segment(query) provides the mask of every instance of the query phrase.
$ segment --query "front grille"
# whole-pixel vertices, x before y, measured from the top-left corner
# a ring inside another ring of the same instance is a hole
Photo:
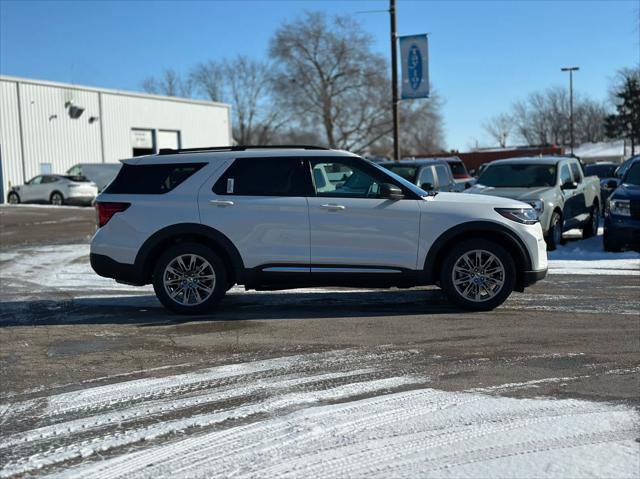
[[[640,200],[631,200],[630,205],[630,213],[632,218],[636,219],[640,219]]]

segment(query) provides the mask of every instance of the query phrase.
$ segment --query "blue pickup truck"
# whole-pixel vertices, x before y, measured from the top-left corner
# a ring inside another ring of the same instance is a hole
[[[606,203],[603,243],[605,251],[619,251],[626,247],[640,250],[640,156],[631,161],[619,185],[610,196]]]

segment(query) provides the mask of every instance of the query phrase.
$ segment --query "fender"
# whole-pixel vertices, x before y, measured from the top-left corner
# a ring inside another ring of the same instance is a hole
[[[208,226],[196,223],[181,223],[166,227],[156,232],[146,240],[140,249],[137,255],[134,263],[138,271],[144,271],[145,276],[149,276],[150,261],[156,257],[158,252],[156,250],[164,244],[172,242],[172,240],[182,237],[192,237],[204,239],[220,253],[225,254],[230,266],[238,279],[242,277],[244,270],[244,264],[241,256],[238,251],[229,238],[219,231]]]
[[[440,235],[433,243],[426,257],[424,265],[424,269],[428,282],[433,282],[439,278],[435,269],[441,259],[442,254],[456,237],[469,238],[474,235],[481,236],[488,233],[489,235],[498,236],[510,246],[511,252],[517,254],[516,261],[520,260],[523,267],[522,270],[531,271],[531,259],[528,251],[525,245],[516,233],[501,224],[487,221],[471,221],[454,226]]]

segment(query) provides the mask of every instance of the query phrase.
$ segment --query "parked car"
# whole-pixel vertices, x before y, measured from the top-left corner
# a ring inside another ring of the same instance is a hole
[[[232,147],[180,151],[126,160],[117,177],[96,200],[98,229],[91,242],[90,264],[99,275],[134,285],[153,284],[157,296],[165,307],[182,314],[205,313],[218,303],[230,287],[239,283],[247,289],[285,289],[313,286],[407,287],[437,283],[455,303],[470,310],[489,310],[498,306],[515,290],[520,291],[546,275],[547,257],[541,228],[533,207],[506,198],[484,198],[448,193],[430,195],[391,171],[347,152],[300,146],[287,148]],[[343,169],[347,179],[330,180],[325,172]]]
[[[458,190],[462,191],[474,185],[476,181],[476,179],[472,177],[468,171],[464,162],[457,157],[447,157],[443,158],[449,165],[452,171],[455,180],[458,186]]]
[[[93,202],[98,194],[98,189],[95,183],[84,177],[78,176],[52,175],[38,175],[27,182],[23,185],[12,187],[8,194],[7,200],[9,204],[28,203],[49,203],[53,205],[74,204],[84,204],[88,205]]]
[[[603,244],[605,251],[619,251],[625,247],[640,249],[640,158],[635,158],[626,169],[620,184],[611,195],[606,204],[604,228]]]
[[[458,191],[451,169],[446,161],[438,159],[429,159],[427,160],[405,160],[398,162],[392,162],[380,163],[381,166],[404,178],[406,180],[426,191]]]
[[[117,175],[122,165],[119,163],[81,163],[73,166],[65,173],[68,175],[77,177],[82,176],[87,178],[95,183],[98,187],[99,191],[102,191]]]
[[[601,199],[604,203],[613,190],[617,187],[618,183],[616,175],[616,171],[620,165],[619,163],[607,162],[599,162],[584,166],[585,176],[597,176],[600,181]]]
[[[567,230],[581,227],[584,239],[597,234],[601,203],[599,182],[596,176],[585,176],[580,163],[577,159],[569,157],[549,157],[518,158],[494,161],[487,166],[479,178],[476,185],[465,191],[467,193],[507,197],[528,203],[537,211],[549,250],[553,250],[563,242],[562,233]]]

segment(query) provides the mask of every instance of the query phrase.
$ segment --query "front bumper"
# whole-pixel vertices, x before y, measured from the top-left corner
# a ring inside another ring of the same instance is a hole
[[[615,215],[605,215],[604,230],[604,234],[610,239],[622,246],[627,246],[636,249],[640,249],[640,219]]]
[[[532,271],[526,271],[523,273],[522,286],[524,288],[528,287],[545,278],[549,269],[546,268],[542,270]]]

